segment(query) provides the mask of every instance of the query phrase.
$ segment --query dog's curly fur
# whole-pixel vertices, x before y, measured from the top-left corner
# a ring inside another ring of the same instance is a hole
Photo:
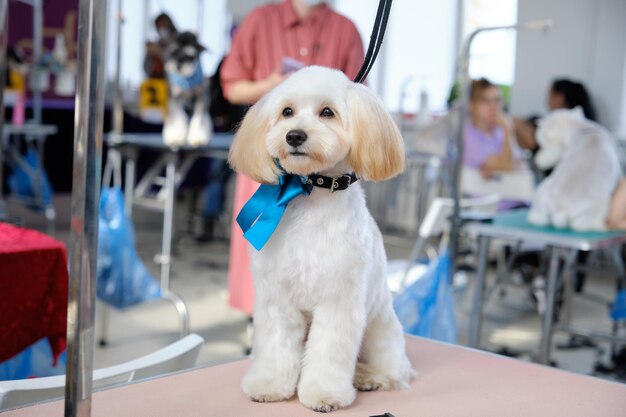
[[[415,374],[407,358],[402,328],[393,310],[391,296],[385,279],[386,257],[381,234],[366,207],[364,192],[357,182],[345,190],[332,193],[327,189],[314,187],[310,196],[301,196],[290,203],[278,227],[263,249],[252,256],[255,287],[253,362],[241,385],[248,398],[263,402],[288,399],[297,392],[300,402],[313,410],[329,411],[350,405],[355,399],[356,389],[368,390],[406,388]],[[278,159],[285,172],[306,176],[314,173],[335,177],[353,171],[366,180],[386,180],[404,170],[404,145],[397,127],[376,96],[365,86],[352,82],[340,71],[314,66],[297,71],[252,107],[239,128],[230,152],[230,163],[237,171],[263,183],[277,183],[280,173],[273,160]],[[305,131],[306,139],[302,144],[289,144],[285,136],[295,130]]]
[[[531,223],[543,226],[550,225],[561,228],[570,228],[581,231],[605,230],[613,191],[622,175],[615,141],[603,127],[585,118],[581,108],[570,109],[559,109],[554,111],[540,121],[537,133],[537,140],[541,147],[535,157],[535,163],[542,169],[554,167],[553,172],[539,185],[534,194],[528,218]]]

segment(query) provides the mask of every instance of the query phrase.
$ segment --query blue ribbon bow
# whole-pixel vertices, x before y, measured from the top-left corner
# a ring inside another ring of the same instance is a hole
[[[262,184],[256,192],[244,206],[240,212],[236,220],[244,232],[244,236],[257,250],[261,250],[277,227],[285,211],[287,204],[300,195],[309,195],[311,191],[311,185],[306,184],[306,180],[298,176],[289,174],[283,174],[279,179],[279,184],[275,185]]]

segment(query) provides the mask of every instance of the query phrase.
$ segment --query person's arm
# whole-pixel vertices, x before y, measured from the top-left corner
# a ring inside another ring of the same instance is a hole
[[[513,119],[516,136],[519,146],[523,149],[534,150],[538,148],[538,145],[535,139],[535,135],[536,129],[534,125],[528,121],[517,118]]]
[[[230,103],[242,105],[253,104],[269,91],[282,81],[285,77],[278,68],[265,79],[256,79],[255,74],[258,74],[258,55],[262,49],[259,44],[259,32],[263,30],[263,23],[267,20],[264,15],[263,7],[252,11],[242,22],[237,29],[234,35],[231,49],[226,57],[220,70],[220,78],[224,96]]]
[[[243,105],[255,103],[268,92],[281,82],[286,77],[278,71],[274,71],[270,76],[262,80],[254,81],[243,79],[231,82],[228,89],[224,91],[226,99],[231,103]]]
[[[503,129],[504,135],[503,146],[501,152],[498,154],[492,155],[487,158],[481,168],[482,175],[486,177],[491,175],[495,171],[511,171],[514,167],[514,157],[511,143],[512,137],[512,129],[510,121],[506,119],[505,115],[500,115],[499,122],[499,126]]]

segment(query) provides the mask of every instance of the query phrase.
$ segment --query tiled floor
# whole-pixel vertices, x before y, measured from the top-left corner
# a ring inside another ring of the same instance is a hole
[[[191,331],[199,334],[206,340],[199,357],[200,364],[240,357],[249,341],[247,316],[227,306],[226,274],[228,265],[228,245],[225,239],[201,245],[189,237],[183,237],[177,247],[177,253],[172,262],[171,289],[182,297],[189,308]],[[95,368],[111,365],[146,354],[175,341],[178,335],[177,317],[173,305],[163,301],[156,301],[122,311],[111,310],[109,344],[105,347],[96,346]],[[496,291],[486,305],[482,347],[492,351],[498,351],[504,348],[521,354],[521,359],[530,360],[538,344],[541,324],[540,319],[529,299],[527,287],[509,284],[502,287],[502,291]],[[135,210],[136,234],[139,254],[155,277],[159,276],[158,266],[153,262],[154,253],[159,252],[161,235],[160,228],[161,216],[154,213]],[[569,350],[553,349],[553,357],[558,367],[578,373],[591,374],[597,361],[608,361],[608,344],[600,343],[598,347]],[[572,318],[576,324],[597,329],[610,330],[608,306],[582,298],[575,298]],[[472,288],[470,276],[469,285],[455,292],[458,343],[466,344]],[[615,273],[609,271],[591,274],[585,291],[609,299],[613,298]],[[60,212],[55,235],[66,242],[69,236],[68,219],[69,196],[59,196],[55,202]],[[28,227],[44,229],[45,225],[41,218],[25,211],[20,205],[10,202],[9,211],[11,218],[21,217]],[[392,239],[386,244],[390,259],[407,257],[409,243]],[[567,335],[558,334],[554,339],[555,346],[568,340]],[[184,224],[180,210],[178,225]]]

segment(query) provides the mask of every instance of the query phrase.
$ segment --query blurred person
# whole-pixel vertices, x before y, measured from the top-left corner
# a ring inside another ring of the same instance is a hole
[[[593,121],[597,121],[595,109],[592,103],[589,93],[582,83],[566,79],[556,79],[552,83],[549,89],[547,97],[547,106],[550,112],[557,109],[572,109],[578,106],[581,107],[586,118]],[[515,133],[519,144],[522,148],[536,152],[539,147],[535,138],[538,116],[532,116],[527,119],[514,118]]]
[[[165,78],[164,57],[164,52],[167,46],[176,36],[178,32],[171,18],[166,13],[161,13],[155,18],[154,23],[158,37],[157,41],[146,43],[146,53],[143,66],[146,75],[150,78]]]
[[[550,112],[559,109],[572,109],[580,106],[586,119],[597,121],[595,109],[587,89],[582,83],[564,78],[553,80],[548,91],[546,103]],[[539,145],[536,140],[537,123],[540,117],[535,115],[526,119],[514,118],[514,124],[517,140],[521,148],[531,150],[534,156],[539,151]],[[574,279],[574,288],[576,292],[582,292],[586,278],[585,272],[577,269]],[[534,293],[545,293],[545,280],[544,276],[537,276],[533,285],[537,288]],[[543,171],[536,167],[531,158],[531,165],[539,180],[548,176],[552,172],[552,168]],[[586,264],[589,252],[579,251],[577,258],[577,264]],[[569,346],[579,346],[582,342],[576,337],[572,337],[569,342]],[[609,217],[609,223],[618,217],[616,208]],[[620,200],[619,196],[613,200]]]
[[[253,10],[243,21],[235,33],[230,51],[223,64],[220,74],[225,98],[233,104],[253,104],[287,77],[289,73],[304,66],[320,65],[342,70],[351,80],[356,76],[364,60],[364,49],[358,30],[348,18],[335,12],[324,1],[308,0],[285,0],[280,3],[261,6]],[[230,302],[232,306],[252,315],[254,295],[247,241],[243,237],[242,232],[234,220],[243,206],[260,185],[245,176],[237,174],[233,208],[233,220],[231,238],[229,270],[229,282]]]
[[[490,178],[495,171],[511,171],[516,167],[519,156],[519,150],[513,141],[513,128],[511,120],[504,114],[503,107],[502,93],[498,87],[485,78],[472,81],[468,108],[469,118],[464,128],[465,151],[463,157],[463,162],[465,166],[479,169],[483,178]]]
[[[608,218],[607,219],[607,227],[611,229],[617,229],[626,230],[626,180],[622,180],[617,186],[613,194]]]
[[[196,241],[203,243],[212,241],[215,237],[215,228],[224,212],[224,205],[227,183],[231,177],[232,171],[225,159],[209,158],[208,183],[204,191],[204,199],[202,207],[202,229],[200,234],[196,236]],[[212,119],[215,132],[233,132],[245,113],[246,107],[230,103],[224,96],[220,76],[220,71],[225,59],[222,59],[213,75],[209,81],[209,89],[210,101],[209,112]]]

